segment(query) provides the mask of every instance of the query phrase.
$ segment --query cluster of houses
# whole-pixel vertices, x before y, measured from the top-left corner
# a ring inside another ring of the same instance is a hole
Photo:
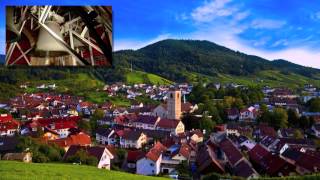
[[[216,126],[216,132],[212,133],[209,138],[198,150],[198,154],[196,162],[198,166],[198,171],[202,174],[206,174],[211,172],[228,173],[235,176],[239,176],[247,178],[255,178],[261,175],[276,176],[301,175],[319,172],[320,164],[320,153],[313,141],[308,139],[299,139],[295,138],[292,132],[292,129],[280,129],[276,131],[270,126],[263,124],[252,127],[233,123]]]
[[[162,85],[156,86],[158,85],[141,84],[127,85],[123,83],[114,83],[116,84],[107,85],[102,89],[110,96],[117,96],[117,94],[122,93],[126,94],[127,99],[134,99],[138,96],[140,96],[144,95],[154,100],[161,100],[163,101],[168,99],[168,93],[171,88],[179,88],[183,96],[184,97],[189,94],[192,90],[192,85],[185,83],[178,84],[174,85]]]
[[[119,163],[117,149],[125,149],[125,157],[120,167],[125,171],[145,175],[156,175],[163,174],[176,175],[178,167],[183,163],[187,163],[194,175],[201,176],[214,172],[249,178],[254,178],[266,175],[273,176],[301,175],[320,172],[320,153],[314,141],[307,138],[302,130],[290,128],[276,130],[265,124],[253,124],[259,115],[260,105],[254,105],[241,109],[226,109],[226,113],[230,123],[217,125],[212,134],[208,134],[204,131],[199,129],[186,130],[181,118],[182,114],[195,112],[198,108],[197,104],[192,104],[186,101],[185,96],[192,91],[192,86],[185,84],[179,84],[174,87],[168,86],[156,86],[141,84],[130,86],[123,84],[106,85],[104,89],[110,96],[116,96],[120,93],[125,93],[128,99],[133,99],[137,96],[146,95],[152,99],[163,101],[158,105],[147,105],[140,102],[132,103],[130,107],[117,107],[109,102],[99,105],[85,101],[81,97],[59,94],[47,93],[23,94],[11,99],[7,103],[2,103],[0,107],[8,110],[11,114],[0,114],[0,151],[1,159],[32,162],[32,154],[28,152],[16,153],[15,148],[18,142],[16,134],[34,137],[47,144],[54,144],[64,149],[66,153],[62,159],[66,161],[80,151],[97,158],[97,168],[110,169],[115,162]],[[305,96],[317,97],[317,89],[310,85],[303,88],[304,96],[297,95],[289,89],[264,87],[263,91],[265,95],[264,102],[271,111],[275,107],[280,107],[294,109],[301,115],[315,118],[315,123],[310,130],[316,139],[320,137],[320,113],[308,112],[298,104],[297,98],[309,99]],[[87,121],[97,108],[103,110],[105,114],[103,118],[98,120],[98,128],[94,130],[94,134],[90,134],[78,127],[79,121]],[[300,139],[296,138],[297,130],[304,137]],[[220,88],[220,84],[215,84],[216,88]]]

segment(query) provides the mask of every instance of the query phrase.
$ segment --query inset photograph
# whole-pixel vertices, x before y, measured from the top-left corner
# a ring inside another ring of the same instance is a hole
[[[104,66],[111,67],[112,63],[112,6],[51,6],[6,6],[6,54],[5,65],[8,66]]]

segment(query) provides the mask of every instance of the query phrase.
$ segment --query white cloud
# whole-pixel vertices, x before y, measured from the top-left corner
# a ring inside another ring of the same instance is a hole
[[[251,27],[255,29],[275,29],[283,27],[286,23],[287,22],[279,20],[265,19],[255,19],[257,20],[253,20],[251,24]]]
[[[147,41],[133,40],[119,40],[115,41],[115,50],[128,49],[137,49],[158,41],[169,38],[180,39],[186,39],[207,40],[218,44],[237,51],[240,51],[247,54],[256,55],[270,60],[277,59],[284,59],[294,63],[312,67],[320,68],[320,50],[311,49],[305,46],[301,46],[302,43],[296,44],[293,47],[290,41],[290,47],[288,47],[289,43],[287,39],[280,39],[272,44],[275,48],[280,45],[287,46],[287,48],[279,50],[274,50],[270,51],[257,48],[267,43],[271,39],[266,37],[255,41],[248,41],[241,39],[239,35],[249,28],[260,29],[275,29],[283,27],[286,23],[285,21],[268,19],[256,19],[252,21],[241,21],[247,18],[250,14],[249,10],[242,11],[240,8],[235,8],[236,6],[231,7],[230,4],[231,0],[213,0],[207,2],[193,10],[190,14],[182,14],[175,19],[180,20],[193,20],[197,29],[193,32],[181,34],[163,34]],[[231,17],[229,20],[225,17]]]
[[[311,15],[311,19],[316,20],[316,21],[320,20],[320,11],[319,11],[317,12],[316,12],[312,14]]]
[[[242,20],[246,18],[250,15],[249,11],[243,11],[245,12],[240,12],[235,15],[234,18],[237,22],[238,21]]]
[[[183,14],[176,15],[175,19],[178,21],[184,21],[189,19],[188,15],[185,13],[181,13]]]
[[[283,45],[281,46],[287,46],[289,44],[288,40],[284,39],[281,39],[277,41],[272,44],[271,47],[275,47]]]
[[[172,38],[170,34],[162,34],[152,39],[146,41],[138,40],[129,39],[117,40],[114,43],[114,51],[129,49],[135,50],[139,49],[148,45],[165,39]]]
[[[218,17],[230,16],[231,15],[238,10],[236,8],[228,7],[227,9],[226,4],[232,1],[230,0],[213,0],[209,2],[205,2],[204,5],[200,6],[192,11],[191,16],[194,21],[202,23],[205,22],[209,22],[213,20]]]
[[[209,29],[201,31],[186,35],[191,39],[208,40],[236,51],[240,51],[247,54],[256,55],[269,60],[280,59],[284,59],[294,63],[303,65],[311,67],[320,68],[320,51],[314,50],[307,47],[300,47],[288,48],[281,50],[275,51],[271,51],[263,50],[253,47],[246,42],[237,37],[237,31],[232,31],[226,30],[229,28],[214,28],[210,30]],[[218,36],[214,36],[214,34],[218,34]]]

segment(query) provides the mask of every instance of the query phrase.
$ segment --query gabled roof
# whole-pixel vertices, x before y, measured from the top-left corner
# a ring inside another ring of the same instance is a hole
[[[217,150],[216,147],[212,147],[208,145],[204,145],[199,148],[196,159],[196,164],[197,162],[199,172],[204,173],[202,174],[209,173],[210,173],[214,171],[220,173],[224,173],[225,171],[224,166],[218,160],[218,158],[215,152],[218,152],[218,148]]]
[[[277,135],[277,134],[273,127],[271,127],[267,125],[259,125],[258,128],[259,131],[260,129],[260,134],[263,136],[267,136],[276,137]]]
[[[65,154],[63,159],[65,160],[69,157],[74,155],[80,150],[84,150],[88,155],[96,157],[98,161],[100,160],[105,150],[107,150],[108,153],[111,159],[113,159],[113,155],[111,154],[107,148],[100,146],[86,146],[72,145]]]
[[[146,158],[147,158],[155,162],[157,161],[162,153],[166,151],[167,148],[159,142],[157,142],[154,146],[154,147],[150,149],[148,153],[146,154]]]
[[[232,166],[236,165],[237,162],[243,158],[242,154],[240,152],[233,144],[229,139],[226,139],[220,142],[220,147],[225,154],[228,160]]]
[[[260,164],[266,173],[272,176],[276,174],[281,168],[287,164],[287,162],[278,156],[270,153],[268,155],[264,157],[260,163]]]
[[[100,136],[109,137],[107,136],[111,133],[112,129],[106,128],[99,128],[96,130],[96,134],[99,134]]]
[[[320,157],[312,156],[308,154],[304,153],[302,153],[300,157],[296,159],[296,165],[300,166],[312,172],[315,172],[320,170]]]
[[[127,140],[131,140],[135,141],[139,139],[144,133],[140,131],[131,130],[127,129],[129,130],[124,130],[123,133],[122,137]]]
[[[187,144],[183,143],[184,144],[181,144],[179,152],[179,154],[183,156],[188,159],[190,156],[191,151],[191,147]]]
[[[243,160],[235,166],[233,170],[234,170],[234,174],[237,176],[238,176],[242,177],[247,178],[253,175],[254,174],[256,174],[255,170],[252,167],[248,161],[244,160]]]
[[[85,145],[89,145],[91,144],[91,140],[90,136],[84,133],[79,133],[79,134],[68,136],[70,137],[58,139],[49,141],[49,143],[53,143],[59,145],[57,146],[63,147],[61,148],[68,147],[74,145],[80,145],[84,146]]]
[[[268,151],[263,147],[259,144],[256,144],[248,153],[251,161],[257,164],[259,164],[262,159],[269,154],[269,151]]]
[[[140,115],[137,117],[138,118],[134,120],[134,122],[146,124],[155,125],[156,123],[159,119],[160,118],[156,116],[146,115]]]
[[[13,119],[12,115],[8,114],[1,114],[0,117],[0,131],[6,131],[10,129],[18,129],[20,125],[20,122],[14,119]]]
[[[171,119],[162,119],[158,122],[157,127],[163,128],[174,129],[177,127],[180,122],[179,120]]]

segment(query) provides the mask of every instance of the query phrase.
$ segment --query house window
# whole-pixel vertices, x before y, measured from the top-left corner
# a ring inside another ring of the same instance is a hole
[[[152,163],[150,163],[150,166],[153,167],[155,165]]]
[[[171,92],[170,94],[170,98],[172,99],[173,98],[173,94]]]

